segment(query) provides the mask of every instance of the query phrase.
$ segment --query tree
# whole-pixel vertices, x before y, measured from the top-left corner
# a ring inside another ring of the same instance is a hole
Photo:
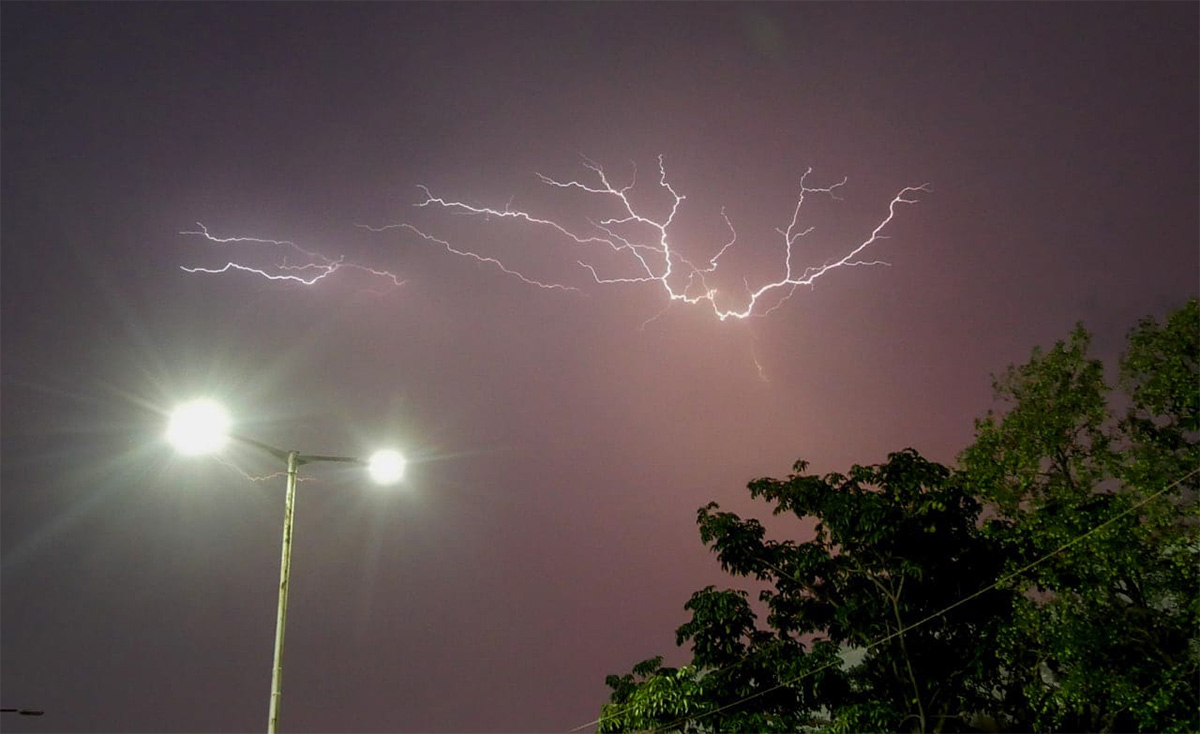
[[[1120,427],[1130,447],[1127,457],[1126,478],[1133,483],[1151,484],[1166,477],[1183,475],[1200,465],[1200,325],[1200,301],[1192,299],[1182,308],[1171,314],[1161,326],[1154,319],[1144,319],[1131,333],[1129,339],[1130,348],[1121,360],[1120,384],[1133,403]]]
[[[979,589],[979,578],[994,578],[1002,559],[977,527],[981,505],[952,480],[951,471],[908,450],[891,454],[885,464],[853,467],[848,474],[807,475],[802,461],[786,479],[758,479],[748,485],[751,495],[774,504],[774,512],[817,519],[815,538],[805,542],[766,539],[765,527],[755,519],[745,520],[710,503],[697,513],[702,541],[716,553],[725,572],[771,583],[758,599],[767,609],[767,629],[759,629],[746,592],[708,587],[695,593],[686,606],[693,618],[677,630],[677,644],[690,643],[694,659],[680,669],[661,667],[661,657],[642,662],[628,676],[607,678],[614,694],[601,719],[601,731],[676,729],[687,731],[795,731],[806,727],[845,731],[877,730],[958,731],[967,729],[970,718],[993,704],[984,681],[997,664],[990,641],[1002,626],[1006,592],[996,590],[948,611],[942,610]]]
[[[1035,349],[1028,363],[1008,369],[993,381],[1000,408],[976,422],[976,437],[952,471],[908,450],[890,455],[886,464],[853,467],[848,474],[808,475],[802,460],[785,479],[758,479],[748,485],[752,496],[773,504],[773,511],[816,520],[815,538],[803,542],[767,539],[764,525],[708,505],[698,511],[701,540],[716,553],[725,572],[767,583],[758,600],[768,615],[762,629],[746,591],[705,587],[685,605],[692,619],[676,631],[677,645],[691,644],[692,661],[681,668],[663,667],[661,656],[641,662],[628,675],[607,677],[613,696],[603,709],[599,731],[658,730],[688,731],[1191,731],[1200,730],[1200,532],[1200,304],[1194,299],[1160,323],[1148,318],[1134,328],[1119,366],[1120,411],[1113,409],[1102,363],[1088,355],[1091,335],[1081,326],[1049,350]]]
[[[1001,637],[1005,684],[1020,689],[1024,703],[1017,717],[1036,729],[1103,731],[1195,731],[1200,703],[1195,682],[1200,668],[1196,527],[1197,416],[1200,399],[1200,312],[1194,299],[1167,319],[1165,326],[1146,319],[1130,333],[1128,350],[1121,361],[1121,383],[1130,406],[1120,421],[1108,406],[1102,363],[1087,356],[1091,336],[1081,327],[1049,351],[1035,350],[1029,363],[1010,369],[994,382],[997,396],[1012,407],[977,422],[977,441],[960,455],[963,479],[972,492],[991,504],[997,517],[985,530],[1006,549],[1006,572],[1022,571],[1008,586],[1017,593],[1012,625]]]

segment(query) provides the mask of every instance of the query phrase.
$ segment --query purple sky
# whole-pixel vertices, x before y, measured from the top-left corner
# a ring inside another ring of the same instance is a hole
[[[246,452],[185,461],[162,443],[164,414],[180,399],[209,394],[227,403],[244,434],[302,452],[360,454],[390,442],[413,457],[407,485],[386,491],[336,466],[306,466],[298,500],[281,726],[287,731],[564,731],[593,720],[608,695],[602,679],[658,652],[680,661],[672,636],[693,589],[729,583],[697,538],[694,510],[712,499],[743,513],[768,514],[745,497],[750,478],[784,475],[799,457],[821,473],[879,461],[908,445],[950,463],[991,401],[989,375],[1086,322],[1107,359],[1139,316],[1164,313],[1198,291],[1198,4],[37,4],[0,5],[2,142],[2,705],[45,708],[40,720],[4,714],[4,731],[252,731],[266,726],[284,483],[248,481],[228,464],[262,475],[275,467]],[[624,183],[634,162],[648,197],[659,153],[684,200],[677,246],[702,262],[724,243],[722,205],[739,231],[722,277],[765,279],[782,267],[777,227],[786,227],[805,168],[820,186],[848,177],[841,202],[811,201],[816,232],[800,251],[817,262],[869,232],[904,186],[931,184],[868,253],[892,266],[833,271],[764,319],[719,322],[706,309],[677,305],[640,330],[667,302],[654,285],[598,286],[573,261],[591,251],[528,228],[417,207],[420,184],[478,206],[524,206],[544,216],[608,215],[585,200],[539,186],[534,173],[579,179],[583,154]],[[280,239],[399,274],[403,287],[344,270],[308,288],[240,273],[189,274],[179,269],[265,253],[178,234],[201,221],[217,234]],[[534,277],[581,286],[583,294],[541,290],[398,230],[375,234],[353,226],[405,222],[511,264]]]

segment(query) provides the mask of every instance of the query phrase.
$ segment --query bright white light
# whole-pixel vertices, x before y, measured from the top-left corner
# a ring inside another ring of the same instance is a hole
[[[406,461],[399,452],[392,450],[380,450],[371,456],[368,466],[369,474],[376,483],[384,485],[393,484],[400,481],[405,471]]]
[[[213,452],[221,448],[226,442],[230,425],[230,418],[222,406],[210,400],[197,400],[185,404],[176,409],[171,417],[166,434],[167,440],[181,453],[187,455],[199,455]]]

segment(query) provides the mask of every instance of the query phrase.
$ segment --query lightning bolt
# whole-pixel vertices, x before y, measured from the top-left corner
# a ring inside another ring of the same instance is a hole
[[[589,273],[596,285],[653,285],[661,288],[667,299],[665,310],[675,303],[706,307],[721,321],[767,315],[784,305],[799,286],[811,286],[820,278],[840,268],[887,265],[885,261],[860,259],[863,252],[883,238],[901,205],[918,203],[918,193],[931,191],[927,184],[902,188],[890,201],[886,213],[865,238],[848,245],[842,254],[819,265],[800,268],[792,262],[798,240],[811,233],[814,227],[801,227],[801,214],[808,197],[825,196],[836,201],[847,179],[827,186],[809,185],[810,167],[800,178],[798,195],[788,225],[774,230],[781,236],[782,272],[778,278],[753,288],[744,278],[745,294],[739,299],[727,298],[707,280],[718,270],[721,257],[738,242],[737,232],[723,208],[720,214],[728,230],[728,239],[703,266],[689,259],[674,242],[671,230],[685,198],[668,180],[663,157],[659,155],[657,185],[670,202],[663,213],[653,217],[632,200],[637,171],[626,186],[615,186],[601,166],[584,157],[582,166],[591,172],[590,181],[560,180],[535,172],[539,182],[549,187],[580,192],[616,204],[616,216],[587,220],[589,228],[580,232],[554,219],[545,218],[507,204],[503,209],[476,206],[434,195],[426,186],[419,186],[425,197],[416,207],[438,208],[490,220],[494,219],[551,230],[579,248],[604,247],[626,262],[632,274],[602,273],[599,266],[582,258],[575,262]],[[408,224],[393,224],[380,227],[356,225],[377,232],[402,228],[457,255],[487,263],[530,285],[548,289],[580,290],[574,286],[540,280],[510,267],[498,259],[455,247]],[[632,230],[650,234],[636,238]],[[641,326],[663,315],[661,311]]]
[[[918,194],[931,191],[928,184],[905,187],[890,199],[885,214],[863,239],[851,242],[836,256],[819,265],[798,266],[794,263],[798,242],[815,229],[801,225],[802,213],[810,197],[821,196],[837,201],[847,179],[823,186],[809,184],[810,168],[800,177],[799,190],[786,227],[776,227],[782,259],[779,277],[754,287],[744,278],[742,295],[723,293],[708,280],[719,270],[722,257],[739,242],[737,231],[724,208],[719,212],[728,234],[716,253],[701,264],[687,257],[675,241],[673,227],[686,197],[667,178],[664,157],[659,155],[656,186],[670,203],[657,215],[649,214],[634,198],[636,167],[628,185],[615,185],[600,165],[585,157],[581,165],[591,173],[587,180],[560,180],[535,172],[537,179],[548,188],[576,191],[616,206],[614,216],[587,219],[586,229],[574,229],[560,220],[539,216],[508,203],[504,208],[482,207],[435,195],[427,186],[419,186],[424,198],[415,205],[419,208],[441,209],[488,220],[509,221],[517,225],[549,230],[583,252],[576,262],[598,285],[646,285],[659,288],[666,297],[664,308],[641,324],[643,329],[677,303],[708,308],[720,321],[768,315],[783,306],[800,286],[812,286],[820,278],[840,268],[887,265],[886,261],[862,258],[863,252],[884,238],[901,205],[918,203]],[[219,245],[255,245],[285,251],[277,263],[263,268],[231,260],[220,267],[180,267],[188,273],[220,274],[238,270],[267,279],[313,285],[343,269],[356,270],[400,286],[404,281],[393,273],[306,249],[289,240],[215,236],[200,222],[197,230],[180,232]],[[578,286],[545,280],[522,272],[495,257],[459,247],[407,223],[380,226],[354,225],[375,233],[400,229],[456,255],[488,265],[529,285],[548,290],[581,291]],[[606,250],[620,262],[618,270],[602,272],[602,266],[586,258],[593,247]]]
[[[545,289],[557,289],[580,292],[579,288],[572,286],[551,283],[547,283],[527,277],[503,264],[499,259],[487,257],[468,251],[456,249],[448,242],[427,234],[410,224],[404,223],[376,227],[368,225],[357,224],[354,226],[378,233],[393,229],[405,229],[428,241],[441,245],[450,252],[492,265],[507,274],[515,277],[528,284]]]
[[[764,383],[769,383],[770,381],[767,376],[765,369],[758,356],[756,345],[758,340],[752,338],[751,345],[751,357],[756,368],[759,380]]]
[[[219,463],[235,472],[248,481],[260,483],[271,481],[282,478],[286,478],[288,472],[284,471],[278,471],[265,475],[252,475],[235,463],[218,455],[212,457]],[[301,482],[312,481],[314,477],[297,476],[296,481]]]
[[[347,262],[344,257],[332,258],[302,247],[289,240],[278,240],[249,237],[219,237],[212,235],[204,224],[196,223],[200,230],[182,231],[182,235],[200,236],[210,242],[220,245],[258,245],[291,252],[301,260],[296,264],[290,263],[286,254],[282,256],[279,263],[268,267],[255,267],[232,261],[218,268],[179,266],[187,273],[220,274],[235,271],[250,273],[270,280],[294,282],[311,286],[342,269],[355,270],[388,280],[395,286],[400,286],[405,282],[393,273],[352,262]]]

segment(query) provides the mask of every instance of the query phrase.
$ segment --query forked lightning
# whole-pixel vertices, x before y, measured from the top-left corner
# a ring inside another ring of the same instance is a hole
[[[787,226],[775,229],[781,239],[782,271],[777,279],[754,286],[744,279],[744,294],[725,294],[709,283],[722,258],[738,241],[736,229],[723,209],[721,213],[729,237],[714,255],[701,265],[686,256],[672,239],[672,228],[685,197],[668,181],[662,155],[658,157],[657,185],[669,203],[660,215],[649,214],[633,200],[634,180],[623,186],[614,185],[602,167],[585,157],[582,164],[591,174],[591,182],[557,179],[536,173],[542,184],[602,198],[616,206],[616,216],[587,220],[589,226],[580,232],[555,219],[538,216],[524,209],[482,207],[434,195],[426,186],[419,187],[425,197],[415,206],[445,210],[547,230],[578,246],[606,248],[626,262],[626,273],[601,272],[601,266],[582,257],[576,261],[598,285],[650,285],[662,289],[668,302],[708,307],[720,321],[769,314],[788,300],[799,286],[810,286],[821,277],[839,268],[888,264],[884,261],[863,259],[863,252],[881,239],[902,205],[917,203],[919,194],[930,190],[927,184],[902,188],[887,205],[887,211],[864,238],[847,244],[842,254],[815,266],[798,267],[793,260],[798,241],[814,229],[801,226],[802,211],[809,196],[822,195],[837,200],[846,179],[825,187],[808,184],[811,168],[800,177],[799,191]],[[343,269],[355,269],[400,285],[403,281],[393,273],[323,255],[287,241],[242,237],[214,237],[202,224],[199,231],[183,232],[219,244],[252,244],[290,250],[301,257],[300,263],[289,263],[286,257],[270,268],[255,267],[231,260],[220,268],[184,267],[187,272],[216,274],[238,269],[269,279],[312,285]],[[545,280],[515,269],[498,258],[455,246],[406,222],[381,226],[355,225],[373,232],[403,229],[458,256],[471,258],[538,288],[579,291],[577,286]]]

